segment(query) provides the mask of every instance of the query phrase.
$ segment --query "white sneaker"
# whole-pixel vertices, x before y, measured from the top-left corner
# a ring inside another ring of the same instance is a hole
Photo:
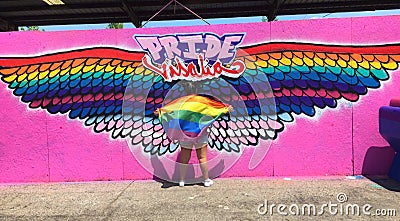
[[[213,183],[214,182],[210,179],[207,179],[203,181],[205,187],[210,187]]]
[[[184,183],[185,185],[184,181],[179,181],[179,185],[180,187],[184,187]]]

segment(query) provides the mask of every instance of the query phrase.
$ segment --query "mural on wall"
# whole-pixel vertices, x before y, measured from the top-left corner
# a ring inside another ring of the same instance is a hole
[[[32,57],[0,57],[0,72],[2,81],[8,84],[9,89],[32,109],[41,108],[46,110],[51,114],[67,114],[70,119],[79,119],[84,121],[84,125],[92,127],[95,133],[108,132],[114,139],[129,137],[133,144],[142,146],[146,153],[162,155],[175,152],[180,142],[168,139],[158,118],[154,112],[166,102],[182,95],[181,83],[185,81],[194,81],[202,85],[202,90],[219,96],[223,102],[234,106],[233,112],[220,118],[211,125],[208,143],[210,147],[221,151],[238,152],[245,146],[257,146],[260,140],[274,140],[284,128],[284,123],[293,121],[295,115],[303,114],[313,118],[317,108],[335,108],[339,99],[355,102],[371,88],[381,88],[381,82],[389,79],[388,71],[397,69],[400,58],[400,45],[346,46],[303,43],[274,43],[266,42],[244,47],[240,46],[244,33],[230,33],[220,36],[210,33],[190,35],[181,34],[158,36],[153,35],[133,36],[144,51],[129,51],[116,48],[100,47],[66,51]],[[132,93],[125,93],[128,88]]]

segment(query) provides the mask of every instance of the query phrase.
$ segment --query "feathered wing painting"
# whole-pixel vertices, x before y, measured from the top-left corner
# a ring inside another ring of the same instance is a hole
[[[361,95],[366,95],[369,89],[379,88],[383,82],[389,79],[389,71],[396,70],[400,59],[400,45],[346,46],[299,43],[265,43],[238,48],[235,59],[237,65],[243,64],[240,76],[220,75],[209,70],[209,74],[216,76],[201,80],[202,92],[218,96],[222,102],[233,105],[234,111],[217,119],[209,126],[208,143],[210,148],[230,152],[240,152],[245,146],[257,146],[261,140],[275,140],[285,127],[285,123],[293,121],[296,115],[315,116],[316,109],[337,108],[338,100],[342,99],[352,102],[358,101]],[[33,109],[45,109],[50,114],[67,114],[69,119],[78,119],[97,133],[108,132],[113,139],[122,138],[129,138],[133,145],[141,146],[145,152],[154,155],[162,155],[176,151],[180,142],[168,138],[155,111],[168,101],[183,96],[181,85],[184,79],[168,79],[156,70],[145,66],[146,53],[106,47],[73,50],[31,57],[0,57],[0,71],[1,79],[16,97]],[[231,66],[215,62],[219,71],[229,72]],[[262,90],[266,81],[270,85],[269,89]]]

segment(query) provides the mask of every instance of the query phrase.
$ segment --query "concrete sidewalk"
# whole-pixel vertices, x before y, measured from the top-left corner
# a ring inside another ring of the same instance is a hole
[[[195,185],[180,187],[154,181],[105,182],[14,185],[0,185],[0,220],[164,220],[263,220],[267,219],[282,220],[303,220],[307,219],[322,220],[346,220],[350,219],[363,220],[372,218],[376,219],[377,209],[387,215],[378,217],[384,220],[398,220],[400,216],[400,183],[387,178],[377,178],[372,181],[366,178],[358,179],[350,179],[343,177],[333,177],[329,178],[307,178],[286,180],[282,178],[264,179],[216,179],[212,187],[206,188],[200,185]],[[313,205],[315,205],[315,212],[324,214],[313,216]],[[272,204],[282,204],[278,213],[278,206],[271,208]],[[356,215],[356,203],[360,210],[360,216]],[[299,209],[298,215],[291,215],[290,212],[297,213],[296,205]],[[395,217],[391,208],[396,210]],[[266,212],[264,204],[269,208]]]

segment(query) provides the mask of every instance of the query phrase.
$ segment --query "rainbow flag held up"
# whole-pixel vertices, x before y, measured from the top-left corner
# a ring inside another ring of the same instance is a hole
[[[201,95],[189,95],[180,98],[156,110],[159,118],[169,139],[187,142],[195,142],[203,135],[206,128],[221,116],[229,112],[230,105],[220,102]]]

